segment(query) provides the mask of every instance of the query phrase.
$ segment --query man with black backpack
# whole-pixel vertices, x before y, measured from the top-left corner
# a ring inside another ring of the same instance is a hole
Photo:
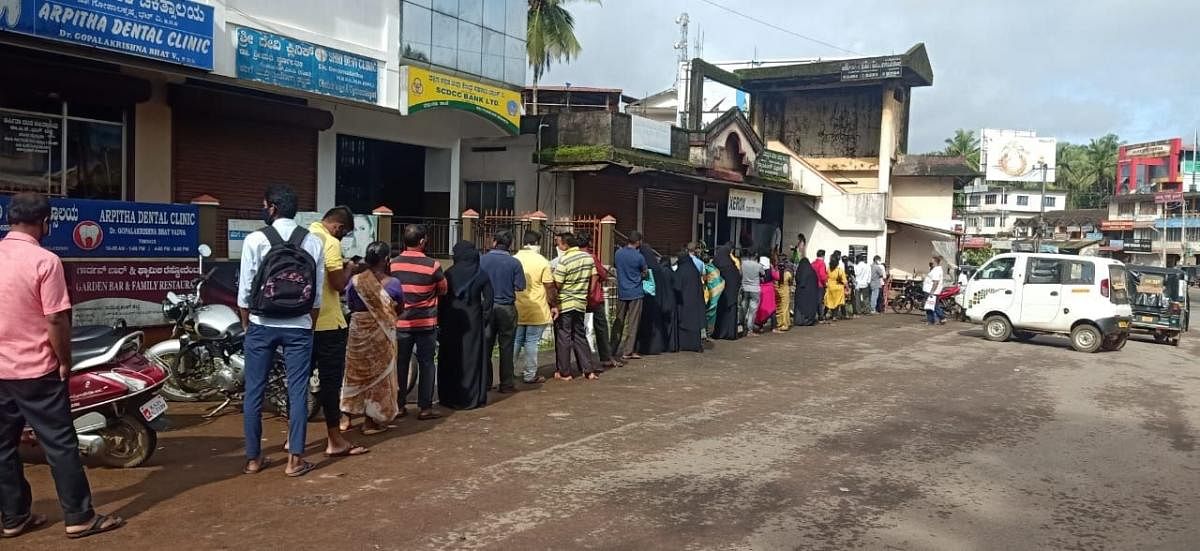
[[[298,209],[298,199],[294,191],[286,185],[273,184],[266,189],[262,214],[267,226],[246,236],[241,254],[238,300],[243,325],[246,329],[244,340],[245,364],[244,426],[247,461],[243,473],[256,474],[269,464],[262,452],[261,409],[267,382],[271,374],[277,348],[281,349],[289,397],[288,464],[284,474],[290,477],[304,476],[315,467],[302,458],[306,442],[307,400],[313,343],[313,327],[320,310],[324,280],[323,240],[297,225],[294,219]]]

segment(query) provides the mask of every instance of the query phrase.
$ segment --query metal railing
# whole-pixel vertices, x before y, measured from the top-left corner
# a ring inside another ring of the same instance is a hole
[[[403,233],[406,226],[412,224],[424,225],[426,229],[426,245],[425,254],[432,257],[449,258],[454,244],[462,235],[460,219],[454,218],[424,217],[394,217],[392,221],[392,230],[393,250],[398,251],[403,249]]]

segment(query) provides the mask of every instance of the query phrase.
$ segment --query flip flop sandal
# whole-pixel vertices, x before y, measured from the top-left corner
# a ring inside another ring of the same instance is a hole
[[[44,515],[30,514],[21,525],[17,527],[4,532],[0,532],[0,538],[14,538],[23,535],[39,528],[45,525],[48,518]]]
[[[381,427],[369,429],[364,428],[361,432],[364,436],[371,436],[381,434],[387,432],[389,429],[389,427],[385,426]]]
[[[66,534],[67,538],[72,539],[79,539],[111,531],[119,528],[125,525],[125,520],[118,516],[114,515],[95,515],[89,527],[85,530],[78,532]],[[105,522],[112,520],[111,524],[105,525]]]
[[[369,448],[359,445],[352,445],[343,451],[332,453],[325,453],[325,457],[333,458],[344,457],[348,457],[364,455],[370,452]]]
[[[307,461],[303,461],[299,469],[295,471],[285,473],[287,477],[296,478],[304,476],[309,473],[313,471],[317,466]]]
[[[271,460],[267,457],[263,456],[258,459],[258,468],[252,471],[249,466],[249,461],[246,462],[246,465],[243,470],[243,474],[250,475],[258,474],[263,470],[267,468],[271,464]]]

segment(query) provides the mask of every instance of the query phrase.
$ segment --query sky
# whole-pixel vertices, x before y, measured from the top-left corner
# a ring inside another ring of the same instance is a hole
[[[934,85],[913,90],[909,153],[938,150],[955,129],[1003,128],[1035,131],[1040,135],[1078,143],[1112,132],[1128,143],[1183,136],[1189,144],[1200,127],[1200,1],[1126,0],[867,0],[845,1],[779,0],[710,0],[734,10],[866,56],[900,54],[919,42],[925,42],[934,72]],[[672,47],[680,32],[674,20],[685,10],[689,15],[691,41],[704,32],[703,58],[710,61],[759,60],[854,56],[734,15],[700,0],[605,0],[601,6],[577,0],[569,3],[584,52],[568,64],[554,65],[541,84],[614,87],[638,98],[672,86],[677,53]]]

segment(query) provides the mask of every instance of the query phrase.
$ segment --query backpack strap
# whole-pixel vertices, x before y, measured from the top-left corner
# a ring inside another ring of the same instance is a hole
[[[302,248],[303,242],[309,233],[307,229],[297,226],[289,238],[288,242],[292,245],[298,248]]]
[[[283,243],[283,240],[277,229],[270,225],[269,225],[259,230],[261,232],[267,237],[270,244],[273,247]]]

